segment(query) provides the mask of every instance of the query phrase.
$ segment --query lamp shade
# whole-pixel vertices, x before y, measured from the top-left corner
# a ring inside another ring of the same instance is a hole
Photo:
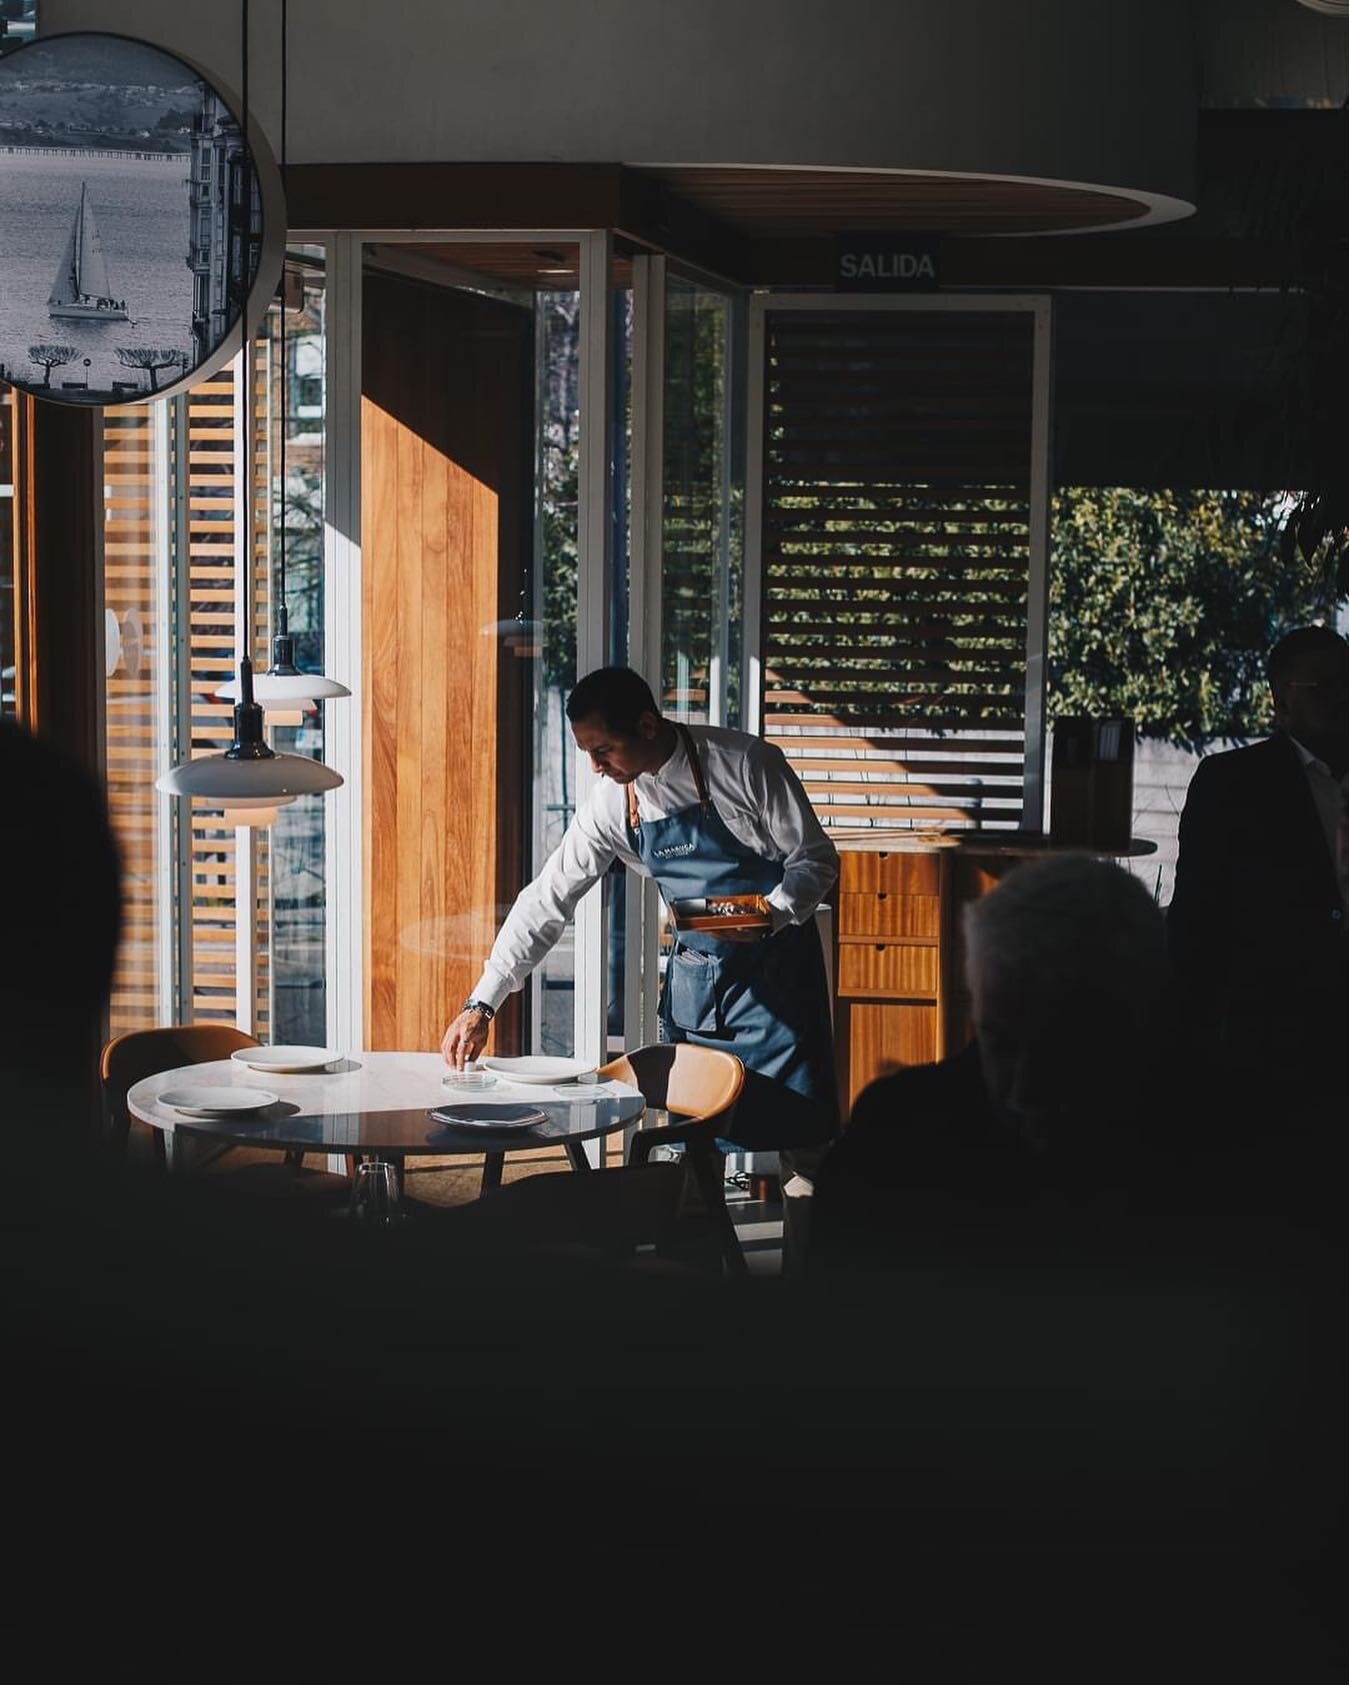
[[[254,700],[267,712],[284,708],[289,709],[305,702],[348,697],[351,693],[348,687],[321,674],[264,672],[253,675]],[[215,693],[220,700],[238,702],[240,695],[239,679],[233,678],[220,686]]]
[[[342,777],[321,762],[293,754],[273,754],[263,758],[231,759],[224,755],[207,755],[177,765],[156,779],[156,788],[174,795],[209,797],[228,805],[240,798],[267,797],[274,803],[277,798],[332,790],[343,783]]]

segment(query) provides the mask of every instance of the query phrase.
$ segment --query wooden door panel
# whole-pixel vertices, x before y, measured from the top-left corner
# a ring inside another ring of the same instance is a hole
[[[937,1006],[919,1004],[848,1004],[844,1009],[847,1016],[847,1072],[845,1102],[849,1111],[864,1087],[878,1077],[904,1067],[932,1063],[937,1057],[938,1035]]]
[[[368,704],[365,719],[367,1045],[376,1048],[433,1048],[480,974],[500,917],[523,883],[529,777],[529,664],[511,659],[492,629],[515,613],[526,583],[532,530],[533,322],[531,311],[472,294],[370,272],[364,286],[362,442],[363,673]],[[498,1049],[518,1049],[520,997],[512,997],[493,1028]]]

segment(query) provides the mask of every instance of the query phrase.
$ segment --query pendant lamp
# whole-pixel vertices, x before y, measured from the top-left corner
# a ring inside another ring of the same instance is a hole
[[[287,306],[284,263],[278,297],[280,309],[281,415],[279,462],[281,489],[281,510],[278,540],[279,583],[276,631],[272,639],[270,668],[254,677],[253,696],[274,725],[300,725],[306,703],[351,696],[350,688],[319,673],[302,672],[295,666],[295,644],[288,630],[286,497],[287,493],[287,428],[289,409],[289,362],[286,323]],[[279,165],[284,183],[287,166],[288,0],[281,0],[281,93]],[[222,700],[237,701],[240,695],[238,680],[231,679],[214,693]]]
[[[262,734],[264,698],[294,709],[300,702],[350,694],[347,688],[321,675],[301,674],[294,664],[294,644],[287,627],[284,512],[287,374],[284,303],[281,316],[282,388],[281,468],[283,511],[280,538],[280,602],[277,633],[272,644],[272,671],[256,679],[262,695],[256,694],[252,662],[246,655],[240,660],[238,680],[230,680],[216,694],[235,703],[233,741],[227,751],[182,762],[156,780],[156,787],[172,795],[203,797],[223,807],[225,824],[259,827],[274,823],[279,807],[290,804],[299,795],[326,791],[341,786],[343,778],[323,763],[301,755],[276,753]],[[243,1],[243,133],[247,134],[248,102],[248,0]],[[282,176],[285,168],[286,2],[282,3]]]
[[[230,748],[223,753],[199,757],[179,764],[157,779],[156,788],[174,795],[210,797],[228,808],[240,799],[269,798],[265,810],[279,805],[278,799],[335,789],[344,782],[340,775],[322,763],[304,756],[276,753],[263,737],[263,713],[253,696],[252,662],[246,657],[240,660],[239,685],[240,698],[234,709],[234,735]]]

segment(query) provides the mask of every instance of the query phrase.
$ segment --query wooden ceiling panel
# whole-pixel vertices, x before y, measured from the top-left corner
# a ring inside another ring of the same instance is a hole
[[[480,274],[487,283],[545,291],[579,291],[580,250],[575,243],[550,243],[546,239],[538,242],[468,242],[420,243],[400,249],[454,269]],[[631,285],[631,262],[627,257],[616,254],[614,264],[615,284],[621,287]]]
[[[658,181],[692,205],[745,236],[758,239],[817,237],[853,231],[970,234],[1022,234],[1079,229],[1135,220],[1147,214],[1145,203],[1122,195],[1046,183],[902,173],[795,169],[685,167],[644,168],[641,173]]]

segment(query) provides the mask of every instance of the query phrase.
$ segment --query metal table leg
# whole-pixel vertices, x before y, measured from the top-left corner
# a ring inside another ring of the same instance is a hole
[[[569,1139],[564,1143],[566,1152],[574,1171],[592,1172],[593,1168],[586,1153],[584,1142]]]

